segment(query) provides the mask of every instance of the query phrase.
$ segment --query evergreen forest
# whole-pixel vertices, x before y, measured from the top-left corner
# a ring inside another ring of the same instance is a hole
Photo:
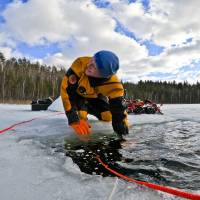
[[[66,68],[60,68],[53,66],[42,65],[37,62],[32,64],[28,59],[24,58],[17,59],[15,58],[6,59],[0,51],[0,103],[13,102],[23,102],[30,101],[34,99],[39,99],[48,98],[49,96],[58,97],[60,92],[60,85],[63,77],[66,72]],[[145,81],[140,81],[137,83],[124,82],[123,84],[126,91],[126,98],[131,99],[149,99],[157,103],[168,103],[172,104],[174,103],[178,104],[187,103],[200,103],[200,83],[190,84],[186,81],[182,83],[163,81],[165,82],[157,81],[152,81],[149,80]]]

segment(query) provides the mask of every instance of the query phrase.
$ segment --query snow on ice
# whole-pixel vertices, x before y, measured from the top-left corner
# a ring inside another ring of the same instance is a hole
[[[43,138],[51,137],[63,139],[76,137],[68,126],[65,114],[57,115],[55,111],[64,112],[60,97],[50,106],[48,111],[31,111],[30,105],[16,105],[0,104],[0,130],[1,130],[13,124],[36,117],[44,117],[25,124],[22,124],[0,135],[0,199],[5,200],[53,200],[110,199],[138,199],[142,200],[149,199],[171,199],[171,196],[167,195],[163,196],[160,192],[154,191],[134,184],[128,183],[117,178],[109,177],[104,178],[98,175],[89,175],[81,172],[78,167],[73,162],[70,157],[66,157],[63,152],[56,152],[52,149],[48,148],[37,139],[38,137]],[[195,121],[199,121],[200,105],[164,105],[162,108],[164,115],[129,115],[130,124],[137,127],[138,124],[155,123],[160,123],[174,121],[180,119],[186,120],[191,119]],[[96,119],[90,116],[93,124],[93,131],[101,130],[105,130],[111,134],[113,133],[111,125],[107,123],[98,123]]]

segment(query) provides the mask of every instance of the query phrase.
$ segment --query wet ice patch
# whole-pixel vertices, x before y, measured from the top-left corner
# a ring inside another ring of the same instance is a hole
[[[0,188],[1,198],[5,200],[15,199],[16,200],[27,199],[31,200],[40,199],[48,200],[55,199],[120,199],[168,199],[169,195],[164,195],[155,191],[119,180],[116,185],[116,177],[103,177],[97,172],[100,167],[98,165],[91,169],[91,174],[88,174],[80,169],[79,165],[74,162],[71,156],[66,155],[66,151],[64,143],[65,139],[77,139],[73,132],[69,129],[65,115],[58,115],[60,116],[49,117],[19,126],[5,134],[0,136]],[[134,126],[131,130],[130,137],[136,139],[136,146],[130,149],[123,150],[116,153],[107,151],[102,147],[96,148],[96,153],[103,153],[103,158],[106,163],[119,167],[117,170],[123,174],[141,179],[145,175],[145,180],[154,181],[155,175],[159,178],[156,173],[161,171],[166,179],[174,181],[176,185],[179,184],[184,188],[185,181],[190,180],[186,185],[188,184],[193,186],[192,190],[197,191],[196,185],[199,185],[199,176],[198,172],[199,166],[199,148],[198,137],[199,130],[198,123],[200,109],[200,105],[169,105],[165,107],[164,104],[163,109],[164,114],[158,118],[152,115],[134,116],[129,116],[130,122]],[[29,106],[12,106],[0,105],[0,109],[4,114],[0,116],[0,127],[4,128],[22,120],[26,120],[38,116],[44,116],[51,113],[50,111],[40,112],[31,112]],[[102,134],[101,129],[105,132],[109,132],[107,136],[113,135],[112,127],[108,124],[108,130],[103,122],[101,126],[94,120],[92,125],[96,131],[94,135]],[[85,154],[84,159],[93,158],[93,150],[74,152],[78,154]],[[168,169],[172,164],[179,165],[178,169],[182,168],[187,179],[183,181],[181,169],[177,174],[176,168]],[[196,174],[190,175],[191,171],[188,170],[190,166]],[[184,158],[184,161],[174,162],[178,158]],[[158,159],[159,155],[165,155],[165,159]],[[103,135],[100,140],[102,142],[107,139]],[[177,177],[172,177],[170,173],[176,173]],[[170,160],[167,155],[174,158]],[[108,146],[108,141],[103,144]],[[73,150],[72,146],[67,150]],[[122,171],[123,168],[130,171]],[[175,199],[171,195],[169,199]],[[175,141],[180,145],[176,146]],[[164,154],[167,149],[168,154]],[[114,155],[118,155],[116,160]]]

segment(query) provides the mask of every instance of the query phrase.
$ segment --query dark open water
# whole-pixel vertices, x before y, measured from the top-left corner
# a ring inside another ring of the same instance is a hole
[[[127,140],[130,145],[122,146],[120,141],[113,135],[109,135],[98,134],[102,136],[93,138],[92,141],[86,142],[82,142],[77,139],[72,140],[68,140],[63,143],[63,138],[53,139],[45,140],[45,143],[51,146],[55,152],[65,152],[66,156],[70,156],[79,167],[82,172],[90,174],[99,174],[103,176],[114,176],[107,171],[96,159],[96,154],[100,155],[101,159],[113,169],[125,175],[135,179],[178,188],[194,192],[200,190],[200,123],[183,120],[178,120],[171,122],[166,122],[158,124],[149,124],[137,125],[132,129],[128,139]]]

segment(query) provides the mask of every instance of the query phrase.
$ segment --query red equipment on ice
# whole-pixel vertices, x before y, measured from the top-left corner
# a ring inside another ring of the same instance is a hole
[[[139,99],[135,99],[137,100],[126,100],[127,110],[128,113],[135,114],[164,114],[161,111],[160,106],[161,108],[162,104],[159,106],[157,104],[150,100],[145,100],[143,101]]]

